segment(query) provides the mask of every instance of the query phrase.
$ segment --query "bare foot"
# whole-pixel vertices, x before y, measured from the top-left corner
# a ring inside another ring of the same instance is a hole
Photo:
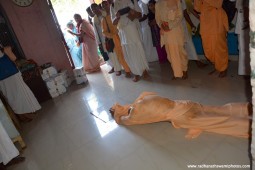
[[[148,71],[146,70],[144,70],[143,74],[141,75],[145,78],[149,77]]]
[[[3,164],[2,162],[0,165],[0,170],[8,170],[6,168]]]
[[[107,73],[110,74],[114,73],[114,67],[112,67],[112,69]]]
[[[133,82],[138,82],[140,80],[140,76],[139,75],[135,75],[133,79]]]
[[[125,75],[126,78],[131,78],[131,73],[130,72],[126,72]]]
[[[117,71],[116,74],[116,76],[120,76],[121,75],[121,71]]]
[[[16,114],[18,118],[21,122],[29,122],[33,120],[34,118],[27,114]]]
[[[207,74],[210,75],[211,75],[215,73],[217,71],[215,69],[213,70],[212,71]]]
[[[227,76],[227,70],[220,72],[218,77],[223,78]]]
[[[189,129],[187,135],[185,135],[185,138],[189,139],[193,139],[199,136],[202,132],[202,130],[198,129]]]
[[[203,68],[207,66],[209,64],[206,64],[199,60],[198,61],[197,59],[196,64],[198,68]]]
[[[187,71],[183,71],[183,74],[182,79],[184,80],[188,78],[188,76]]]
[[[9,163],[5,165],[7,166],[11,166],[25,161],[25,157],[18,156],[14,158],[9,162],[7,162]]]

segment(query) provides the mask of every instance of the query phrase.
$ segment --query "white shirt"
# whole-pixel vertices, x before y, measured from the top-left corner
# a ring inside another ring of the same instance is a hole
[[[141,10],[142,16],[145,15],[147,15],[149,12],[148,7],[144,2],[143,4],[142,0],[138,1],[138,4]],[[149,26],[148,23],[148,17],[147,19],[141,22],[140,23],[142,28],[145,28]]]
[[[105,42],[105,38],[102,33],[101,22],[102,16],[99,17],[95,15],[93,18],[93,24],[95,35],[96,40],[97,44],[104,44]]]
[[[134,5],[131,0],[115,0],[114,3],[114,8],[111,4],[111,17],[113,21],[116,16],[115,15],[119,10],[124,8],[126,7],[130,7],[130,8],[135,10],[139,12],[141,12],[141,9],[140,9],[136,0],[134,0]],[[138,20],[136,19],[133,21],[131,21],[128,17],[127,18],[128,14],[125,14],[121,16],[117,26],[118,28],[119,29],[120,29],[128,25],[129,23],[134,22],[138,22]]]

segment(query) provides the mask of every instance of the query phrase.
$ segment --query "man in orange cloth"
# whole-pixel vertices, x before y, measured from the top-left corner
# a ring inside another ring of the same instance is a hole
[[[222,7],[223,0],[195,0],[194,3],[194,8],[196,11],[201,13],[200,18],[200,32],[202,39],[203,48],[205,53],[205,56],[215,65],[215,69],[209,74],[211,74],[218,70],[219,74],[219,77],[225,77],[227,73],[228,61],[228,56],[227,37],[227,32],[229,28],[227,15],[226,14]]]
[[[116,53],[117,57],[117,61],[113,61],[113,64],[116,63],[120,63],[123,67],[125,71],[126,75],[126,77],[131,77],[130,70],[130,69],[125,60],[124,57],[120,40],[118,33],[118,30],[116,25],[113,25],[110,14],[110,5],[112,4],[112,0],[107,0],[109,1],[103,1],[102,3],[102,7],[106,12],[107,14],[105,15],[101,21],[102,32],[104,36],[108,38],[112,38],[114,42],[114,52]],[[121,75],[121,66],[118,64],[119,69],[115,66],[114,65],[114,69],[117,73],[116,74],[117,76]]]
[[[143,92],[135,101],[133,104],[125,105],[115,104],[110,110],[115,120],[119,124],[128,125],[143,124],[159,122],[166,121],[171,122],[175,128],[184,128],[188,129],[188,133],[185,137],[189,139],[196,138],[204,131],[235,136],[238,137],[249,137],[249,128],[250,130],[249,122],[250,118],[249,115],[250,107],[249,103],[232,103],[226,104],[222,106],[212,106],[202,105],[198,103],[186,100],[182,100],[174,101],[167,98],[160,97],[156,93],[148,92]]]

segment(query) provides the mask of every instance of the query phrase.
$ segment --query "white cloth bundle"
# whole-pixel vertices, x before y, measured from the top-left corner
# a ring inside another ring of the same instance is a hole
[[[51,77],[57,74],[57,70],[56,69],[54,66],[52,66],[48,68],[43,70],[43,74],[48,74],[49,76],[50,77]]]
[[[80,68],[75,68],[73,71],[75,77],[80,77],[78,76],[85,75],[86,74],[83,68],[84,67],[78,67]]]
[[[59,96],[60,95],[56,89],[50,89],[49,92],[52,98],[55,98]]]
[[[88,80],[86,76],[87,75],[83,75],[79,77],[75,77],[77,85],[78,84],[86,83]]]
[[[61,94],[65,93],[66,91],[66,89],[64,85],[58,85],[57,88],[58,93]]]

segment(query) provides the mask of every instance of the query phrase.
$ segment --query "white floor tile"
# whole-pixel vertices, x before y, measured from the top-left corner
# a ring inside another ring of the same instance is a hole
[[[27,146],[22,155],[26,157],[26,161],[7,169],[14,170],[104,170],[180,170],[188,169],[187,164],[249,164],[249,143],[248,139],[237,138],[210,133],[203,133],[197,138],[193,140],[189,140],[185,139],[186,129],[175,129],[169,122],[164,122],[144,125],[124,126],[117,125],[108,111],[111,106],[115,103],[125,104],[133,102],[139,95],[142,91],[151,91],[156,92],[160,95],[173,99],[184,100],[191,100],[210,105],[224,104],[228,102],[242,102],[249,101],[251,94],[248,80],[242,77],[237,75],[237,62],[230,62],[227,78],[219,78],[215,75],[209,76],[208,73],[212,68],[211,66],[201,69],[197,68],[194,62],[190,62],[189,67],[189,76],[188,80],[171,80],[172,74],[170,63],[160,64],[156,62],[150,64],[150,78],[134,83],[132,79],[128,79],[123,75],[118,77],[113,74],[108,74],[109,66],[103,64],[101,72],[86,75],[90,83],[80,85],[72,84],[66,93],[53,100],[43,103],[43,107],[34,121],[23,125],[22,134]],[[91,110],[94,115],[90,114]]]

